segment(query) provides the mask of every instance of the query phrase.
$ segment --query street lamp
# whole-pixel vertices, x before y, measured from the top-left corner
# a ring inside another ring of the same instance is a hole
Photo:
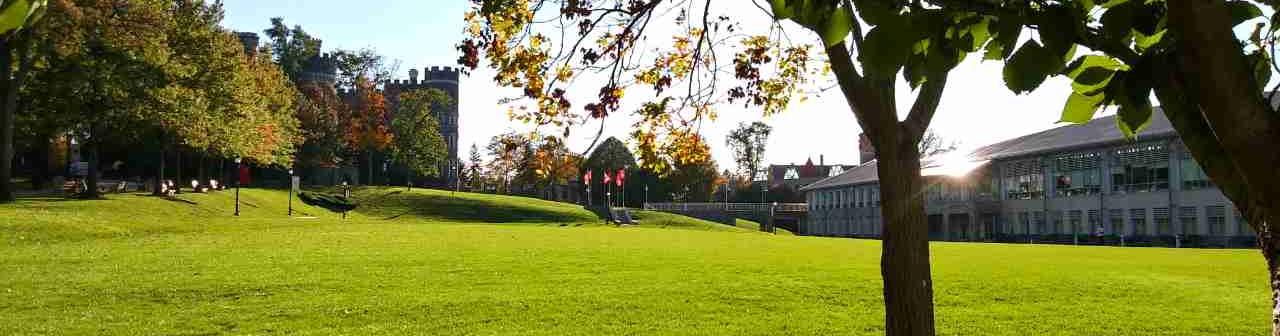
[[[292,216],[292,198],[294,190],[294,169],[289,169],[288,171],[290,179],[289,180],[289,188],[288,211],[288,216]]]
[[[349,201],[351,196],[350,194],[350,190],[348,182],[344,180],[342,183],[344,201]],[[342,217],[345,221],[345,219],[347,215],[347,211],[344,210],[342,213]]]
[[[240,200],[239,198],[241,182],[243,176],[237,176],[236,182],[235,203],[235,216],[240,216]],[[237,175],[241,174],[241,168],[242,158],[236,157],[234,161],[237,167]]]
[[[649,204],[648,194],[649,190],[649,186],[646,184],[644,187],[644,206],[648,207],[647,206],[648,202]]]

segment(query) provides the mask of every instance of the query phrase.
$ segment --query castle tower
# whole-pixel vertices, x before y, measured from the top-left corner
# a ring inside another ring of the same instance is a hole
[[[459,157],[459,140],[458,127],[460,98],[459,93],[459,77],[461,72],[460,68],[434,66],[423,69],[421,81],[417,69],[409,69],[407,80],[393,80],[384,85],[384,95],[388,103],[388,108],[393,112],[399,102],[399,94],[408,90],[433,88],[443,91],[453,99],[453,105],[438,114],[438,120],[442,137],[446,140],[448,158],[441,168],[442,183],[447,187],[452,188],[458,181],[458,168],[461,164]]]
[[[259,37],[257,33],[249,32],[237,32],[237,35],[244,47],[244,54],[250,59],[255,59],[258,53]]]

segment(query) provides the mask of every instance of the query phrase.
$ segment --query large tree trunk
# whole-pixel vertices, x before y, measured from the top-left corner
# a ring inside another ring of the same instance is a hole
[[[881,267],[886,314],[886,335],[934,335],[933,295],[930,268],[927,223],[924,213],[923,184],[918,172],[921,166],[915,145],[903,143],[896,147],[878,151],[878,173],[880,177],[881,207],[883,225],[882,232],[883,245]]]
[[[0,203],[14,202],[14,191],[11,183],[12,177],[12,160],[14,156],[13,136],[14,130],[14,115],[16,110],[17,84],[12,75],[12,69],[13,55],[10,49],[12,43],[6,39],[0,39],[0,84],[5,93],[3,106],[0,110]]]
[[[931,73],[928,81],[920,89],[906,119],[899,122],[894,93],[896,78],[863,78],[852,64],[852,58],[844,43],[827,48],[832,68],[848,104],[876,150],[880,183],[882,223],[882,251],[881,268],[886,316],[886,336],[931,336],[935,334],[932,287],[926,219],[924,212],[923,185],[919,174],[921,166],[918,145],[939,103],[947,78],[945,73]]]
[[[87,153],[88,159],[88,165],[86,181],[86,192],[81,196],[86,199],[97,199],[101,197],[97,187],[99,180],[99,166],[100,160],[99,155],[100,139],[101,135],[97,133],[99,128],[95,125],[90,126],[90,139],[84,143],[84,147],[81,153]]]
[[[1280,178],[1280,153],[1273,148],[1280,141],[1280,114],[1275,113],[1268,96],[1254,79],[1250,63],[1243,55],[1242,45],[1235,39],[1230,12],[1222,1],[1202,0],[1169,1],[1169,23],[1171,31],[1178,37],[1172,55],[1164,61],[1175,66],[1162,69],[1173,69],[1177,74],[1167,74],[1172,80],[1157,81],[1157,93],[1167,114],[1195,159],[1200,162],[1206,173],[1233,203],[1258,235],[1258,242],[1267,264],[1273,294],[1272,335],[1280,336],[1280,237],[1269,225],[1280,222]]]

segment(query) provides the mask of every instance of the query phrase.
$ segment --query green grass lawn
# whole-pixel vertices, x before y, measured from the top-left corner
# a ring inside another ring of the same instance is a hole
[[[202,335],[239,334],[544,335],[661,334],[689,335],[880,334],[883,324],[878,241],[774,235],[640,212],[641,226],[606,226],[578,207],[523,198],[430,191],[399,193],[389,189],[361,189],[355,194],[365,205],[344,221],[322,210],[294,204],[315,219],[286,219],[283,191],[244,190],[244,217],[231,217],[231,193],[181,196],[186,202],[117,194],[104,201],[27,200],[0,207],[0,335]],[[1268,332],[1269,304],[1263,261],[1256,251],[933,243],[932,251],[939,332],[945,335],[1256,335]]]

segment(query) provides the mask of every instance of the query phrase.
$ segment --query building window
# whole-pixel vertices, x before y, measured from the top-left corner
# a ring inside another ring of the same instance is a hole
[[[1184,152],[1181,162],[1181,170],[1182,186],[1183,190],[1189,190],[1202,189],[1212,187],[1212,184],[1200,165],[1194,159],[1189,153]]]
[[[845,171],[844,170],[843,166],[837,165],[831,167],[828,175],[829,177],[833,177],[841,174]]]
[[[1207,223],[1209,228],[1210,235],[1215,236],[1225,236],[1226,234],[1225,230],[1226,226],[1225,217],[1225,206],[1208,206],[1206,210]]]
[[[1033,232],[1036,234],[1045,234],[1047,229],[1046,224],[1045,213],[1042,211],[1037,211],[1033,213],[1035,229]]]
[[[793,167],[788,167],[785,172],[783,179],[786,180],[795,180],[799,179],[799,175],[797,169]]]
[[[1149,143],[1124,147],[1113,151],[1113,159],[1114,163],[1111,169],[1113,192],[1122,193],[1161,191],[1168,189],[1168,153],[1163,143]]]
[[[878,189],[871,189],[872,199],[872,206],[875,207],[879,207],[880,205],[880,199]]]
[[[1197,212],[1195,207],[1181,207],[1179,210],[1179,216],[1181,227],[1181,233],[1185,235],[1199,235],[1198,224],[1198,219]]]
[[[1068,220],[1070,228],[1072,234],[1078,234],[1085,231],[1081,228],[1082,220],[1082,211],[1078,210],[1071,210],[1068,215]]]
[[[1166,236],[1173,235],[1174,233],[1168,208],[1152,208],[1153,221],[1155,225],[1158,236]]]
[[[1055,177],[1055,195],[1059,197],[1066,197],[1099,194],[1102,185],[1098,167],[1099,153],[1092,152],[1090,153],[1077,153],[1060,156],[1055,159],[1057,170]]]
[[[1043,197],[1043,192],[1044,186],[1042,168],[1040,164],[1037,160],[1025,160],[1023,161],[1010,163],[1005,166],[1005,195],[1006,199],[1037,199]]]
[[[1120,209],[1109,209],[1109,223],[1111,228],[1110,233],[1113,235],[1124,235],[1124,228],[1123,211]]]
[[[1146,209],[1130,209],[1131,235],[1138,236],[1146,235],[1147,233]]]

